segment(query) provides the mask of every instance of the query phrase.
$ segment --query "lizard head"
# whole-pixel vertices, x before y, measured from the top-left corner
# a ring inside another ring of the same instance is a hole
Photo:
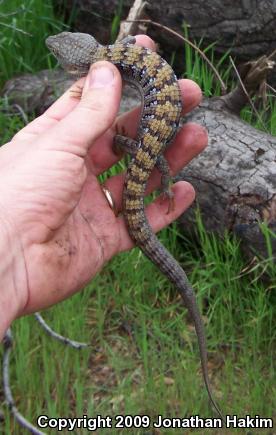
[[[46,39],[46,45],[55,56],[63,68],[72,75],[78,76],[78,77],[86,75],[90,66],[94,61],[95,54],[99,45],[97,41],[90,34],[80,33],[63,32],[56,35],[50,36]]]

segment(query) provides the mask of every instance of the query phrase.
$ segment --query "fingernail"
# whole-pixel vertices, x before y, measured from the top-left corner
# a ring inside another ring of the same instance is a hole
[[[105,66],[101,66],[103,67],[95,67],[90,70],[89,77],[89,87],[92,88],[101,88],[109,85],[113,82],[114,76],[113,71],[112,69]]]

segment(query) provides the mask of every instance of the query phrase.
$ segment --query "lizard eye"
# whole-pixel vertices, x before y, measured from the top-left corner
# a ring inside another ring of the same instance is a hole
[[[57,49],[55,47],[51,47],[51,50],[52,54],[56,56],[57,54]]]

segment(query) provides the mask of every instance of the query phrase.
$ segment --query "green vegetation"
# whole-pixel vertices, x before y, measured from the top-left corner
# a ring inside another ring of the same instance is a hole
[[[216,96],[221,95],[221,91],[220,84],[214,76],[214,73],[198,51],[193,48],[188,43],[184,43],[185,69],[184,77],[194,80],[201,88],[203,90],[206,97]],[[227,88],[231,82],[231,77],[230,73],[232,68],[229,57],[229,50],[218,60],[216,58],[214,49],[215,43],[211,44],[205,48],[202,45],[202,40],[195,44],[208,58],[212,64],[218,71]],[[185,25],[183,28],[185,38],[189,40],[189,35],[187,27]]]
[[[118,3],[111,25],[111,43],[114,43],[116,39],[119,32],[121,19],[122,15],[123,4],[123,0],[119,0]]]
[[[91,343],[91,348],[78,351],[65,346],[46,335],[32,316],[17,320],[12,327],[15,343],[11,364],[11,379],[12,391],[19,409],[23,415],[35,424],[38,415],[81,417],[85,414],[89,416],[125,414],[149,414],[153,419],[158,415],[181,417],[198,414],[203,417],[215,415],[209,406],[200,370],[197,342],[193,325],[174,289],[137,248],[129,252],[116,256],[85,290],[42,314],[54,330],[70,338]],[[276,398],[272,388],[276,383],[275,367],[276,315],[275,287],[276,273],[272,260],[254,260],[249,263],[242,257],[238,241],[226,234],[223,240],[206,233],[199,213],[197,214],[197,238],[185,238],[179,233],[175,224],[160,233],[160,239],[184,267],[195,289],[204,318],[208,335],[209,365],[215,397],[225,414],[275,416]],[[2,81],[21,71],[34,71],[47,66],[51,62],[44,45],[45,35],[63,28],[54,16],[50,1],[31,0],[23,2],[12,0],[0,4],[0,18],[1,23],[0,49]],[[208,96],[216,92],[212,75],[196,52],[186,46],[187,68],[186,75],[198,81]],[[1,142],[7,141],[23,124],[20,115],[8,116],[0,112]],[[13,419],[4,405],[3,433],[21,434],[25,433]],[[230,78],[228,58],[224,57],[217,65],[225,81]],[[276,133],[276,110],[271,101],[271,117],[265,121],[270,132]],[[128,430],[124,433],[146,434],[145,430]],[[270,252],[269,231],[263,226]],[[241,431],[230,430],[216,433],[245,433]],[[164,435],[177,432],[166,428]],[[248,120],[253,113],[246,109]],[[206,53],[212,58],[212,47]],[[107,435],[116,431],[102,430]],[[19,11],[10,17],[4,14]],[[249,432],[259,434],[260,430]],[[78,434],[88,432],[79,430]],[[196,432],[205,434],[206,430]],[[22,30],[34,36],[26,35]]]
[[[22,0],[10,0],[0,2],[0,26],[1,30],[0,39],[0,62],[1,66],[0,73],[0,87],[4,81],[21,72],[29,72],[38,71],[44,68],[50,67],[52,59],[45,45],[45,40],[48,35],[59,32],[65,27],[54,15],[53,10],[52,1],[48,0],[27,0],[23,2]]]
[[[16,321],[13,328],[16,345],[14,350],[11,376],[13,389],[18,405],[23,414],[35,423],[36,415],[67,416],[133,414],[148,414],[154,418],[159,414],[175,416],[195,415],[212,416],[200,371],[196,337],[192,323],[187,317],[179,297],[161,274],[136,248],[129,253],[122,254],[114,258],[83,292],[49,310],[43,315],[54,329],[65,335],[91,344],[91,349],[78,351],[69,348],[48,337],[31,316]],[[271,387],[276,381],[273,363],[275,356],[275,324],[276,308],[272,285],[260,281],[264,271],[268,274],[269,282],[275,282],[275,270],[266,267],[266,262],[255,262],[251,265],[245,265],[240,253],[238,243],[226,235],[224,242],[206,234],[198,216],[198,243],[183,239],[178,233],[175,226],[162,232],[161,239],[186,269],[197,292],[198,298],[206,322],[210,355],[209,364],[215,394],[224,412],[243,416],[247,414],[273,416],[276,398],[271,393]],[[21,430],[6,412],[6,433],[23,434]],[[163,433],[175,433],[167,430]]]

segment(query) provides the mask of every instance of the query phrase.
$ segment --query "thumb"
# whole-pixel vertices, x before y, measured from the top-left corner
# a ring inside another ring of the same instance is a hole
[[[84,156],[93,142],[107,130],[113,123],[118,112],[120,103],[122,83],[121,77],[117,68],[112,64],[106,61],[101,61],[92,65],[86,78],[81,99],[78,105],[64,118],[57,124],[54,133],[57,138],[63,138],[62,142],[64,147],[65,137],[71,151]],[[77,146],[76,149],[71,146]]]

